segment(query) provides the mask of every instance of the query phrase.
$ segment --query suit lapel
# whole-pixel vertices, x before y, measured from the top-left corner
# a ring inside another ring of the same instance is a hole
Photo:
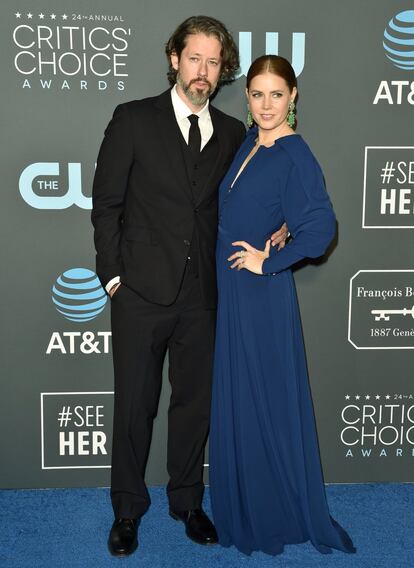
[[[171,171],[171,177],[176,179],[178,184],[184,189],[189,199],[193,202],[193,197],[181,145],[181,140],[182,135],[179,127],[177,123],[172,103],[170,89],[160,95],[157,99],[155,105],[157,109],[156,126],[162,147],[161,154],[165,159]]]
[[[194,202],[193,194],[186,166],[185,159],[182,153],[181,140],[182,135],[179,127],[177,123],[171,99],[171,92],[168,90],[161,94],[156,100],[155,105],[157,109],[156,124],[157,133],[159,133],[160,142],[162,146],[162,154],[165,158],[171,171],[171,175],[184,190],[189,199]],[[212,169],[196,202],[197,205],[211,193],[217,190],[217,185],[220,181],[224,164],[228,157],[229,153],[229,141],[227,133],[216,109],[211,104],[209,109],[214,131],[216,135],[218,143],[218,156]]]
[[[197,205],[211,193],[217,190],[217,186],[221,179],[221,173],[225,162],[228,156],[229,144],[228,136],[226,132],[215,108],[210,105],[209,109],[214,131],[216,135],[218,144],[218,155],[214,165],[211,171],[197,200]]]

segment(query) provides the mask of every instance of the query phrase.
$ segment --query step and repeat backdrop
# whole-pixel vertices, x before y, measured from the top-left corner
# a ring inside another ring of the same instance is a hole
[[[0,8],[2,127],[1,255],[2,277],[0,436],[1,454],[0,483],[2,488],[29,487],[97,486],[109,484],[113,388],[109,300],[97,281],[90,219],[92,182],[99,145],[116,104],[157,94],[168,88],[164,44],[176,26],[188,16],[207,13],[225,22],[237,41],[242,61],[238,80],[220,92],[213,103],[229,114],[245,120],[245,75],[252,59],[264,53],[282,54],[291,61],[299,78],[298,128],[320,161],[338,218],[338,236],[326,260],[301,266],[295,273],[299,297],[325,478],[328,482],[414,481],[414,358],[414,262],[413,251],[414,207],[414,1],[385,0],[362,2],[355,0],[261,0],[253,6],[248,0],[236,2],[185,0],[140,2],[134,1],[4,1]],[[165,484],[166,426],[169,386],[165,379],[147,472],[149,484]]]

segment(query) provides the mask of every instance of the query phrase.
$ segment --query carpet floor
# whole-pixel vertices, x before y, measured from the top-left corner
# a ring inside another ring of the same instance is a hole
[[[250,558],[240,553],[233,547],[229,549],[218,546],[204,547],[194,544],[185,537],[183,524],[170,519],[164,488],[150,488],[152,503],[139,528],[139,548],[131,557],[120,559],[111,557],[107,551],[106,540],[112,520],[108,489],[0,490],[0,568],[84,568],[116,567],[165,568],[353,568],[414,568],[414,484],[362,484],[358,485],[331,485],[326,487],[331,513],[349,532],[357,549],[356,555],[348,555],[335,551],[330,555],[320,555],[309,543],[286,546],[284,554],[276,557],[255,552]],[[205,496],[205,510],[210,513],[208,489]]]

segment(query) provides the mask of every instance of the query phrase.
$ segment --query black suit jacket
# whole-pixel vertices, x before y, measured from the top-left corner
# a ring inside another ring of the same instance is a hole
[[[117,107],[107,128],[99,153],[93,187],[93,203],[92,218],[97,256],[97,273],[104,287],[115,275],[120,275],[122,281],[149,302],[165,305],[173,303],[179,291],[192,238],[196,229],[198,249],[198,268],[202,292],[206,307],[214,308],[216,304],[215,251],[217,227],[217,188],[245,135],[245,125],[210,105],[210,114],[219,146],[219,156],[196,202],[194,202],[182,150],[181,133],[175,117],[169,90],[159,96],[122,104]]]

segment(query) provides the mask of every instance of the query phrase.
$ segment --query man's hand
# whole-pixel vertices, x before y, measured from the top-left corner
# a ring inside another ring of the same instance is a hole
[[[120,287],[121,283],[122,282],[117,282],[119,283],[114,284],[109,291],[109,293],[108,293],[111,299],[118,289]]]
[[[264,251],[257,250],[248,243],[244,241],[237,241],[232,243],[233,246],[242,246],[246,250],[238,251],[228,258],[228,261],[234,261],[230,268],[236,268],[240,270],[244,268],[256,274],[263,275],[262,269],[263,261],[269,257],[270,245],[270,238],[266,243]]]
[[[272,234],[270,238],[272,247],[278,245],[278,251],[284,248],[287,239],[290,235],[288,228],[286,223],[284,223],[279,230]]]

